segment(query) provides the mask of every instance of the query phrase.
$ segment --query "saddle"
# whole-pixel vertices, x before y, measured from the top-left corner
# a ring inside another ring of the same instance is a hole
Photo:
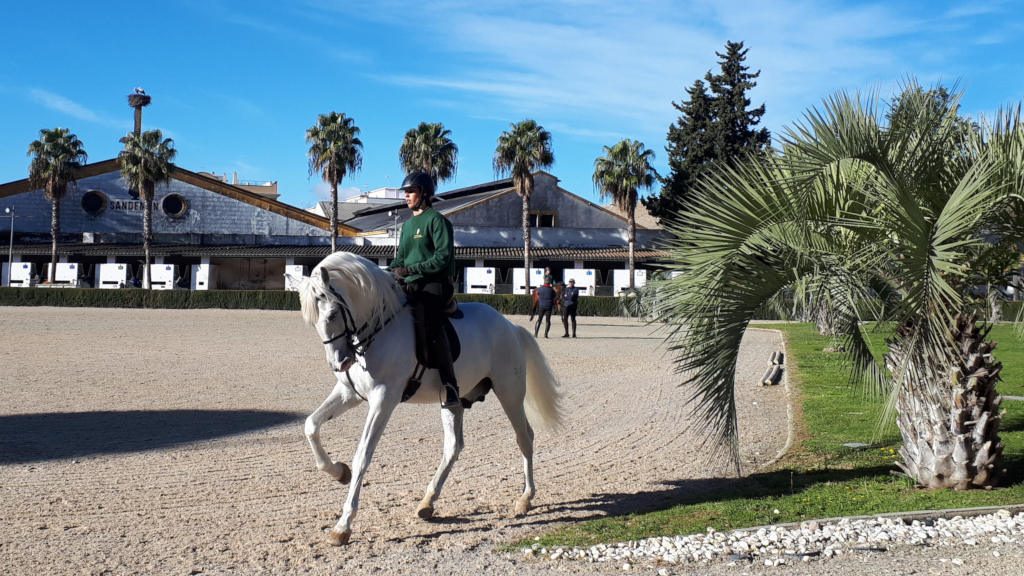
[[[416,340],[416,354],[418,362],[424,367],[434,369],[438,368],[439,364],[435,358],[436,352],[433,343],[429,342],[425,334],[421,334],[417,329]],[[461,344],[451,319],[461,319],[462,315],[461,311],[457,311],[457,316],[451,315],[444,318],[442,328],[446,336],[452,360],[453,363],[459,358],[461,351]]]
[[[418,391],[424,371],[428,368],[436,369],[438,367],[431,344],[423,334],[416,330],[415,338],[416,342],[416,353],[418,364],[413,374],[407,382],[401,401],[406,402]],[[457,360],[461,352],[461,343],[452,321],[462,319],[464,315],[453,298],[445,312],[446,316],[443,321],[442,328],[447,338],[453,363]],[[463,395],[462,402],[463,409],[467,409],[477,402],[483,402],[487,394],[492,388],[493,384],[490,378],[485,378]]]
[[[420,386],[423,373],[427,368],[436,369],[440,366],[436,358],[437,352],[436,347],[443,343],[430,341],[425,334],[425,327],[414,323],[414,335],[416,356],[418,364],[412,376],[407,382],[402,398],[403,403],[414,395]],[[453,364],[461,354],[461,344],[451,319],[460,319],[464,316],[453,297],[445,311],[445,316],[442,323],[442,330],[445,335]]]

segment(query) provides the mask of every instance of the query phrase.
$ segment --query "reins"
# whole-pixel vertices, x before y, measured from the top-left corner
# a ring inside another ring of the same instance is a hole
[[[323,341],[324,346],[343,338],[348,338],[350,346],[356,355],[364,358],[369,348],[378,334],[392,321],[400,314],[401,308],[382,322],[378,322],[376,328],[363,338],[360,334],[370,326],[369,322],[364,322],[362,326],[356,327],[354,317],[344,298],[337,292],[331,284],[327,283],[327,288],[333,297],[337,301],[342,312],[345,327],[343,331]],[[417,362],[400,401],[404,402],[411,398],[419,388],[421,379],[426,367]],[[345,374],[348,386],[353,393],[364,402],[369,401],[358,391],[347,368]]]
[[[360,334],[369,326],[368,321],[356,329],[354,317],[345,301],[329,283],[327,288],[340,305],[343,316],[345,327],[344,331],[322,342],[325,346],[347,336],[349,343],[356,355],[364,357],[375,338],[392,320],[398,316],[397,311],[384,321],[378,323],[376,328],[369,334],[364,337]]]
[[[330,344],[342,338],[348,338],[350,346],[356,355],[364,358],[375,338],[388,324],[397,317],[401,310],[395,312],[383,322],[379,322],[376,328],[371,333],[364,337],[359,335],[370,325],[366,322],[356,329],[354,317],[344,298],[328,283],[327,288],[339,304],[343,315],[345,329],[341,332],[328,339],[323,341],[324,345]],[[359,393],[351,377],[349,370],[344,370],[348,386],[354,394],[364,402],[368,402],[367,398]]]

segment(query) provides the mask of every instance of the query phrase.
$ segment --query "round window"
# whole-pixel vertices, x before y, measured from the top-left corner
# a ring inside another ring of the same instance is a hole
[[[161,209],[168,217],[175,218],[181,218],[187,213],[189,208],[187,200],[179,194],[172,193],[164,197],[161,201]]]
[[[95,190],[89,190],[82,195],[81,206],[86,213],[93,216],[97,216],[106,210],[108,203],[108,198],[106,194],[101,191]]]

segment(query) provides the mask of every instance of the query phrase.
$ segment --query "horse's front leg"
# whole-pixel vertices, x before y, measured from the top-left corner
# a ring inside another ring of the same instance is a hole
[[[401,389],[396,387],[397,393],[389,394],[385,385],[376,385],[368,396],[369,409],[365,426],[352,463],[353,477],[340,519],[328,535],[328,543],[337,546],[347,544],[351,536],[351,526],[358,510],[360,492],[365,474],[384,429],[393,411],[400,399]]]
[[[317,469],[326,473],[343,484],[347,484],[351,477],[351,469],[344,463],[332,461],[323,447],[320,438],[320,428],[326,422],[338,416],[357,404],[359,400],[347,385],[338,382],[328,396],[316,410],[306,419],[304,429],[305,435],[313,453]]]
[[[463,430],[464,410],[460,405],[455,410],[441,409],[443,432],[443,450],[441,462],[425,492],[424,496],[417,509],[417,516],[422,519],[428,519],[432,517],[434,512],[434,505],[453,466],[464,446]]]

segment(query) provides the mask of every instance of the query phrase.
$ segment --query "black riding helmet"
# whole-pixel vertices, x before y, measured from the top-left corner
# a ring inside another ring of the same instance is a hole
[[[419,188],[422,196],[425,200],[433,197],[435,192],[435,184],[432,177],[424,171],[416,171],[408,174],[405,178],[400,188],[403,191],[408,189]]]

